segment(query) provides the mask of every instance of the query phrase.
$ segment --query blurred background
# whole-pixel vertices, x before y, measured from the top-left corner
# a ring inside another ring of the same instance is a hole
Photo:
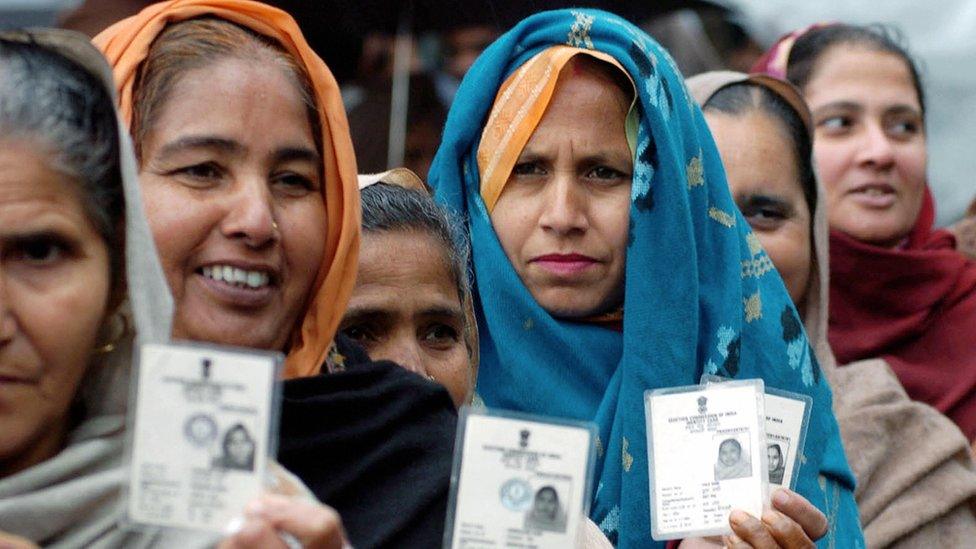
[[[967,149],[976,142],[976,0],[939,0],[935,3],[920,3],[915,0],[662,0],[574,1],[540,0],[264,0],[289,12],[297,19],[312,47],[321,55],[339,80],[348,112],[360,171],[368,174],[403,164],[425,177],[440,139],[440,132],[459,81],[480,52],[499,35],[530,13],[560,7],[591,6],[613,11],[645,29],[670,51],[686,76],[717,69],[747,70],[756,58],[783,33],[817,21],[833,20],[864,24],[882,22],[902,30],[912,51],[919,59],[928,96],[929,174],[942,226],[957,221],[976,194],[976,155]],[[92,36],[111,24],[154,2],[145,0],[0,0],[0,29],[30,26],[64,26]]]

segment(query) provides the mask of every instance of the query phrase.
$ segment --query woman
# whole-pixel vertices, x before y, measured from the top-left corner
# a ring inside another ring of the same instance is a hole
[[[828,271],[826,193],[819,189],[812,167],[812,118],[798,91],[783,81],[766,76],[713,71],[689,79],[688,86],[696,100],[700,102],[725,165],[732,195],[784,280],[798,307],[805,310],[804,321],[825,374],[834,389],[834,406],[845,447],[858,482],[856,496],[868,547],[893,547],[966,546],[976,533],[976,520],[971,507],[976,501],[976,472],[963,435],[951,421],[927,405],[910,400],[885,362],[877,359],[855,362],[839,368],[826,339]],[[782,472],[782,451],[772,444],[770,456],[770,476],[772,481],[774,457]]]
[[[293,19],[277,8],[242,0],[174,0],[156,4],[108,29],[95,39],[113,65],[123,119],[128,123],[137,149],[146,212],[175,302],[174,337],[287,352],[279,453],[279,461],[303,480],[320,499],[339,511],[351,542],[357,547],[434,545],[441,542],[457,416],[446,390],[387,362],[372,363],[358,346],[334,337],[355,281],[359,235],[359,210],[354,157],[338,88],[326,65],[310,50]]]
[[[143,216],[129,139],[114,114],[110,69],[84,36],[64,31],[37,30],[0,34],[0,154],[2,199],[0,203],[4,329],[0,352],[0,429],[4,434],[0,450],[0,541],[4,546],[115,547],[128,546],[211,547],[219,541],[216,536],[149,529],[143,531],[125,530],[121,496],[126,477],[123,454],[128,377],[134,337],[128,318],[139,334],[139,343],[168,341],[172,306]],[[341,530],[331,511],[304,501],[267,497],[251,503],[266,507],[263,513],[251,513],[241,532],[223,542],[222,547],[283,546],[276,529],[290,533],[305,543],[341,544]],[[278,475],[281,490],[303,490],[288,475]]]
[[[670,58],[651,39],[622,19],[596,10],[548,11],[524,20],[485,51],[463,81],[431,173],[436,199],[467,216],[471,232],[481,350],[478,390],[487,405],[542,414],[596,421],[600,429],[596,492],[591,516],[619,547],[647,546],[650,542],[644,391],[652,388],[697,384],[703,371],[738,378],[763,377],[768,385],[815,396],[814,414],[798,491],[828,513],[834,539],[860,539],[850,477],[830,407],[830,393],[808,351],[802,329],[785,342],[780,318],[796,315],[778,279],[763,266],[768,259],[754,244],[727,191],[719,159],[697,107],[690,100]],[[743,513],[731,514],[737,536],[751,519]],[[783,515],[771,511],[768,524],[787,522]],[[797,366],[787,366],[792,352]]]
[[[815,162],[825,187],[831,231],[831,294],[830,343],[841,364],[874,357],[883,358],[895,372],[912,399],[928,403],[954,420],[970,441],[976,439],[976,338],[970,337],[976,317],[976,264],[956,251],[953,238],[948,232],[933,229],[934,207],[926,182],[925,96],[914,61],[900,44],[881,28],[831,24],[796,32],[776,45],[756,68],[787,78],[799,87],[811,109],[816,130]]]
[[[471,303],[467,265],[469,244],[455,221],[434,203],[425,185],[412,171],[402,168],[379,174],[359,177],[363,215],[359,271],[349,306],[340,326],[340,333],[360,343],[373,360],[389,360],[445,386],[457,407],[469,402],[477,366],[477,334]]]

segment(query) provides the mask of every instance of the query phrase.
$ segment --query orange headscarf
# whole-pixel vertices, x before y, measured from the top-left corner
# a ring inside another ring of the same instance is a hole
[[[360,226],[360,211],[356,163],[347,121],[337,82],[324,62],[310,48],[293,18],[279,9],[248,0],[171,0],[150,6],[138,14],[115,24],[96,37],[93,42],[104,53],[113,69],[119,97],[121,117],[132,128],[133,89],[139,67],[147,57],[151,44],[168,24],[206,15],[212,15],[237,24],[274,39],[304,66],[313,87],[321,121],[325,182],[323,188],[327,217],[325,254],[315,284],[315,290],[302,320],[293,333],[285,367],[285,377],[290,378],[318,374],[327,354],[354,287],[358,261]]]

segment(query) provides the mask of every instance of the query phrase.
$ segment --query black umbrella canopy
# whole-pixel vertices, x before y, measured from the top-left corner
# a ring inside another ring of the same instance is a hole
[[[486,25],[503,32],[527,16],[545,10],[572,7],[592,7],[614,12],[636,23],[677,9],[692,8],[716,8],[715,4],[705,0],[449,0],[323,0],[313,2],[308,0],[266,0],[292,14],[299,22],[312,47],[321,54],[340,81],[354,75],[361,50],[363,36],[372,32],[394,34],[402,22],[407,21],[412,32],[442,31],[467,26]]]

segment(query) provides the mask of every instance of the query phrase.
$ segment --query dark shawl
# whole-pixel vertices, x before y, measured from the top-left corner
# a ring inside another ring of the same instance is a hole
[[[319,499],[339,512],[350,541],[357,549],[380,547],[438,547],[442,544],[457,422],[457,415],[448,393],[443,387],[388,361],[372,362],[361,348],[340,335],[336,341],[345,366],[344,371],[288,380],[284,384],[279,455],[280,463],[299,477]]]

